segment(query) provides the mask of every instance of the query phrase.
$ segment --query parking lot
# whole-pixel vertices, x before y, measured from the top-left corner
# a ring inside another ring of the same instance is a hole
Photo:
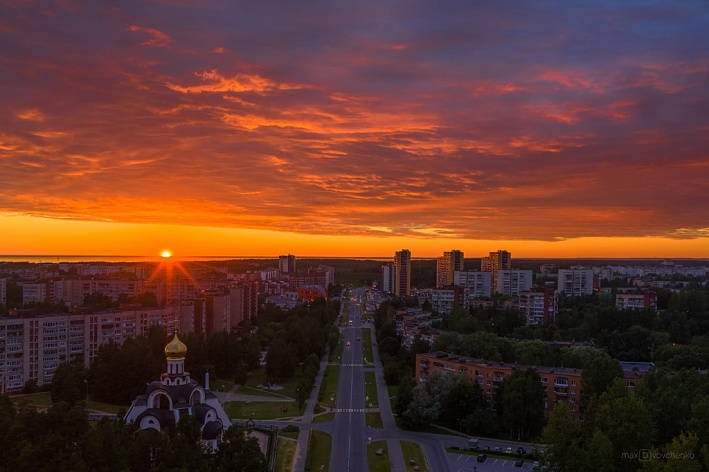
[[[519,470],[522,471],[532,471],[532,463],[526,462],[520,467],[515,467],[515,460],[488,457],[484,462],[477,462],[477,455],[448,453],[448,460],[451,470],[457,472],[483,472],[504,470],[511,471]]]

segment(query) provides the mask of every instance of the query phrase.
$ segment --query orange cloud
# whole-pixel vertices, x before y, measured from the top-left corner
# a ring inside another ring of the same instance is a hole
[[[142,46],[149,46],[162,47],[166,48],[171,46],[170,45],[173,41],[168,35],[158,30],[152,28],[142,27],[134,25],[129,25],[127,30],[131,32],[136,32],[145,33],[151,36],[151,39],[148,40],[141,43]]]

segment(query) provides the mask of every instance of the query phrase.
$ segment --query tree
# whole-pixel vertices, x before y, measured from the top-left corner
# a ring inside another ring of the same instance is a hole
[[[549,415],[548,422],[543,430],[542,437],[542,442],[547,445],[544,458],[545,460],[549,461],[552,467],[557,467],[561,470],[577,470],[582,459],[581,436],[581,427],[579,421],[575,419],[568,404],[566,403],[557,403]]]
[[[509,432],[511,438],[529,437],[532,427],[538,425],[542,418],[544,409],[545,391],[541,383],[541,379],[538,373],[531,368],[525,370],[515,369],[502,380],[497,392],[496,406],[503,425]]]
[[[52,402],[56,403],[61,401],[73,404],[78,401],[87,399],[88,385],[88,371],[82,366],[65,363],[59,365],[55,371],[51,386],[51,394]]]
[[[584,364],[581,379],[581,384],[583,387],[581,398],[581,409],[584,410],[588,405],[593,397],[601,396],[606,389],[612,385],[615,379],[619,378],[623,379],[623,371],[618,361],[608,356],[601,356],[590,359]]]

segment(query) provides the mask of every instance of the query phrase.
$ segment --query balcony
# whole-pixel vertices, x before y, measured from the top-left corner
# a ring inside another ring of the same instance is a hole
[[[554,390],[555,395],[564,397],[568,396],[568,390],[565,388],[559,387],[555,387]]]

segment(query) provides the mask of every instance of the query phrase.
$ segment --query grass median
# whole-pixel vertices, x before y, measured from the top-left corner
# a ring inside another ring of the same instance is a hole
[[[391,467],[388,450],[387,443],[385,440],[371,442],[367,446],[367,452],[368,468],[369,472],[391,472]],[[377,453],[381,450],[381,454]]]
[[[316,430],[311,431],[311,432],[308,444],[308,450],[306,458],[305,469],[306,472],[315,471],[328,471],[332,446],[332,438],[329,434]]]
[[[406,464],[407,472],[413,472],[415,467],[419,467],[420,472],[427,472],[429,471],[422,448],[419,444],[408,441],[400,441],[402,452]]]

